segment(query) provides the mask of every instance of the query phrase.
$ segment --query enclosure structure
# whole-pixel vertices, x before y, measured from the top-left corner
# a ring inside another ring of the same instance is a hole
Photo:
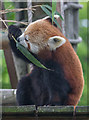
[[[2,110],[3,120],[5,119],[7,120],[11,119],[15,120],[24,119],[30,119],[32,120],[37,119],[42,120],[46,119],[64,120],[74,119],[79,120],[79,119],[84,120],[86,119],[87,120],[89,119],[88,113],[89,109],[88,107],[77,107],[76,109],[75,116],[73,116],[74,112],[74,110],[73,106],[62,106],[64,107],[56,106],[54,107],[50,106],[42,107],[38,107],[38,109],[37,110],[35,106],[22,106],[20,107],[16,106],[16,97],[15,99],[16,94],[16,90],[12,90],[0,90],[0,93],[1,91],[3,96],[2,99],[3,105]],[[72,44],[76,51],[77,45],[80,41],[81,43],[81,39],[78,35],[78,9],[83,7],[77,3],[79,2],[73,3],[67,3],[59,2],[58,4],[57,2],[57,7],[58,11],[62,13],[62,17],[63,16],[65,21],[61,21],[62,31]],[[6,33],[2,33],[2,48],[4,51],[5,56],[8,70],[10,78],[10,83],[11,81],[12,88],[16,88],[17,84],[19,78],[28,72],[27,63],[26,63],[19,59],[12,53],[9,44],[8,46],[8,42],[7,33],[5,32]],[[41,17],[46,16],[45,14],[39,12],[39,9],[36,14],[39,16],[38,14],[40,14]],[[23,21],[20,17],[20,16],[25,13],[21,13],[18,15],[19,17],[16,17],[18,21],[21,20]],[[32,19],[31,12],[30,10],[28,13],[30,17],[29,20],[31,23]],[[24,5],[20,6],[19,5],[21,4],[17,3],[16,6],[17,7],[24,7]],[[38,19],[38,17],[34,15],[33,21],[34,20]],[[28,6],[31,6],[31,3],[29,3]],[[38,3],[33,3],[34,5]],[[26,3],[25,4],[26,6]],[[19,62],[16,62],[17,61]],[[20,74],[17,74],[18,73]]]
[[[84,107],[77,107],[76,110],[76,116],[72,115],[74,114],[74,110],[73,107],[69,106],[60,107],[56,106],[52,107],[54,106],[46,107],[48,106],[44,107],[38,107],[37,111],[35,108],[35,106],[25,106],[19,107],[13,106],[15,107],[2,107],[3,112],[2,117],[3,119],[1,120],[11,120],[9,119],[16,120],[21,120],[19,119],[24,120],[89,120],[89,115],[87,111],[89,111],[89,108],[82,106]]]
[[[21,120],[19,119],[24,120],[89,120],[89,107],[85,106],[78,106],[76,107],[76,111],[74,111],[74,107],[72,106],[40,106],[36,109],[37,108],[33,105],[32,107],[31,105],[27,106],[17,106],[16,103],[16,89],[10,89],[8,90],[0,90],[0,94],[2,92],[2,120]]]

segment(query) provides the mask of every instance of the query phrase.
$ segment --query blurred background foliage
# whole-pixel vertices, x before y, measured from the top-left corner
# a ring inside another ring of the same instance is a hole
[[[82,37],[83,41],[79,44],[78,45],[77,49],[77,53],[82,64],[83,70],[84,75],[85,83],[83,94],[79,103],[79,105],[87,105],[87,78],[89,75],[89,73],[87,77],[87,67],[89,68],[89,66],[87,66],[87,6],[87,2],[81,2],[83,3],[79,3],[83,5],[83,9],[79,10],[79,35]],[[0,67],[2,71],[2,76],[0,76],[0,78],[1,78],[2,78],[2,82],[1,79],[0,79],[0,85],[2,83],[2,88],[5,89],[10,89],[11,87],[8,74],[7,69],[6,63],[5,61],[4,54],[2,50],[0,50]],[[10,9],[8,8],[13,9],[14,9],[14,4],[9,2],[8,2],[6,3],[5,4],[5,9]],[[15,20],[15,13],[8,13],[7,16],[8,21],[9,19],[11,20]],[[12,24],[14,23],[9,23],[9,25]]]
[[[89,89],[87,89],[87,79],[89,75],[88,73],[87,75],[87,68],[88,66],[89,67],[88,65],[87,67],[87,57],[88,57],[87,54],[87,2],[82,2],[84,3],[79,3],[83,5],[83,9],[80,9],[79,12],[79,34],[82,38],[82,42],[79,44],[78,45],[77,49],[77,53],[79,57],[82,64],[84,77],[85,82],[84,87],[83,94],[79,103],[79,105],[87,105],[87,93],[89,93],[87,90],[88,90],[89,90]]]

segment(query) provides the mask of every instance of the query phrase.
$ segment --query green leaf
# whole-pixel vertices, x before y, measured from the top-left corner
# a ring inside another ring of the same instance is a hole
[[[47,8],[52,12],[52,7],[48,5],[42,5]],[[55,11],[55,14],[60,15],[58,16],[62,19],[60,20],[63,20],[63,18],[59,12],[57,11]]]
[[[55,0],[52,0],[52,24],[54,20],[54,16],[56,12],[56,10],[57,0],[53,1]]]
[[[63,18],[59,12],[58,11],[54,12],[58,15],[60,15],[58,16],[62,19],[60,20],[63,20]]]
[[[54,21],[57,26],[61,29],[61,27],[55,18],[54,17]]]
[[[51,18],[52,18],[53,21],[52,22],[54,21],[57,26],[61,29],[60,25],[58,24],[57,20],[54,17],[54,16],[53,17],[51,13],[53,10],[54,12],[53,15],[55,15],[55,12],[56,14],[59,15],[62,20],[63,19],[62,16],[56,11],[56,2],[53,2],[53,4],[52,5],[54,6],[51,8],[51,6],[48,5],[43,5],[41,7],[43,11]],[[47,9],[47,8],[49,8]],[[50,9],[48,10],[48,9]],[[49,11],[49,10],[51,10]],[[50,11],[51,11],[51,12]]]
[[[34,64],[39,67],[42,68],[49,70],[51,70],[47,68],[36,59],[26,48],[19,43],[18,42],[16,43],[17,49],[19,49],[22,54],[29,60]]]
[[[47,8],[51,11],[52,11],[52,7],[48,5],[42,5],[45,6]]]
[[[52,16],[50,11],[43,5],[41,7],[44,12],[49,16],[51,17]]]

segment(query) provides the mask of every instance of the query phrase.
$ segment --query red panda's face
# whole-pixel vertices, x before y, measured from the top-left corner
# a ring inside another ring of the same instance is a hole
[[[46,49],[50,51],[57,50],[55,49],[63,45],[66,41],[59,33],[59,31],[54,25],[50,24],[51,23],[47,20],[50,18],[47,17],[45,18],[40,20],[36,20],[38,21],[32,23],[26,28],[24,33],[19,37],[20,41],[21,44],[27,48],[32,52],[36,54],[37,54],[41,51]]]

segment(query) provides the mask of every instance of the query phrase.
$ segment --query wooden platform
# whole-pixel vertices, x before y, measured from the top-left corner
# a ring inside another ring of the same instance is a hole
[[[77,106],[76,109],[75,116],[74,114],[73,116],[74,112],[73,106],[48,106],[38,107],[36,111],[36,107],[34,106],[3,106],[2,109],[2,120],[89,120],[89,107],[85,106],[87,107],[83,106]]]
[[[73,106],[40,106],[36,109],[35,105],[31,106],[32,105],[28,106],[17,106],[16,101],[16,89],[0,89],[0,100],[2,97],[2,104],[0,104],[0,110],[2,111],[0,115],[1,118],[2,116],[2,120],[89,120],[89,106],[77,106],[76,108],[76,112],[74,112],[74,110]]]

